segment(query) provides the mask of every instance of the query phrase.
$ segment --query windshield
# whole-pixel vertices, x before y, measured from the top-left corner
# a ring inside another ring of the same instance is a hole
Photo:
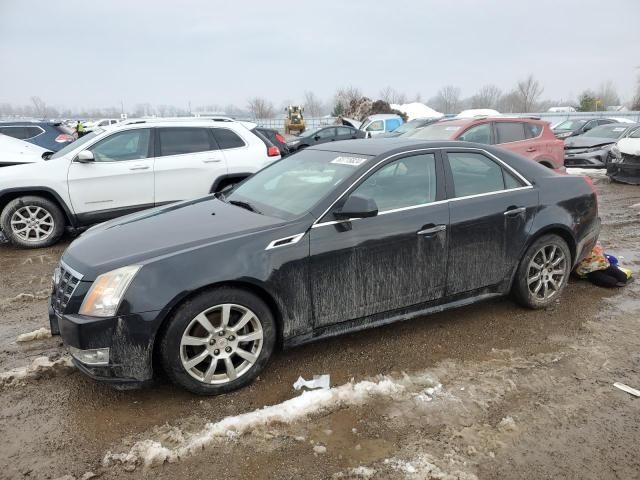
[[[426,120],[411,120],[411,121],[404,123],[392,131],[395,133],[400,133],[400,134],[408,132],[420,127],[424,125],[425,121]]]
[[[457,125],[452,125],[445,123],[438,123],[430,125],[420,129],[415,129],[401,135],[401,137],[409,137],[413,139],[430,140],[445,140],[450,139],[462,128]]]
[[[588,120],[567,120],[555,126],[554,130],[575,130],[579,128],[584,125],[587,121]]]
[[[627,129],[628,128],[624,126],[614,125],[603,125],[601,126],[595,127],[582,135],[582,137],[592,137],[614,139],[620,138]]]
[[[105,131],[102,129],[96,129],[90,133],[81,137],[77,141],[72,142],[49,157],[49,159],[54,159],[59,158],[85,144]]]
[[[311,150],[304,150],[296,154],[279,161],[260,171],[235,188],[224,200],[231,202],[241,202],[264,214],[285,219],[295,218],[309,211],[341,183],[355,172],[359,166],[372,157],[362,155],[342,154],[334,152]]]

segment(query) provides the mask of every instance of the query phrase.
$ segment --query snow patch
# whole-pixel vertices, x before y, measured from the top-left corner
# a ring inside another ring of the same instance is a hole
[[[300,395],[278,404],[235,416],[230,416],[214,423],[208,423],[201,431],[179,437],[175,447],[167,447],[156,441],[149,439],[137,442],[127,453],[115,453],[107,452],[103,460],[103,465],[121,464],[130,468],[135,465],[154,466],[167,462],[171,463],[194,454],[212,444],[215,440],[239,436],[255,429],[275,423],[289,424],[321,412],[331,411],[350,406],[361,405],[376,397],[400,397],[412,385],[436,385],[433,379],[426,375],[410,377],[406,375],[400,379],[394,379],[383,377],[376,381],[363,381],[356,383],[351,382],[338,387],[324,390],[305,391]]]
[[[500,112],[496,110],[492,109],[467,109],[469,110],[464,110],[459,113],[455,118],[465,118],[486,117],[492,117],[501,116]]]
[[[13,369],[5,372],[0,373],[0,386],[5,385],[14,385],[26,380],[34,378],[39,378],[48,375],[55,375],[60,373],[67,372],[74,368],[72,361],[70,356],[65,355],[56,360],[52,360],[46,356],[36,357],[30,365]]]
[[[598,169],[576,168],[567,168],[567,174],[573,175],[577,175],[595,177],[606,177],[606,169]]]
[[[447,480],[478,480],[476,475],[470,473],[457,470],[446,471],[436,465],[433,457],[425,454],[415,458],[411,461],[407,461],[395,458],[385,459],[383,463],[395,470],[405,473],[407,478],[413,478]]]
[[[376,469],[364,466],[360,466],[358,467],[352,468],[344,472],[339,472],[331,476],[334,479],[342,479],[359,478],[368,479],[373,477],[377,473]]]
[[[17,337],[17,342],[31,342],[29,341],[39,340],[51,337],[51,331],[47,328],[43,327],[43,328],[38,329],[28,333],[22,334]]]
[[[397,110],[406,114],[408,121],[413,119],[424,118],[439,118],[444,116],[442,113],[435,110],[422,103],[418,102],[412,102],[414,103],[402,104],[390,104],[391,108]]]

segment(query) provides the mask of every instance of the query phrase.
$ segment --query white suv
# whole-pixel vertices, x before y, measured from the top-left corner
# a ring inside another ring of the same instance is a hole
[[[52,245],[60,238],[66,227],[77,229],[130,213],[156,206],[206,195],[218,191],[245,178],[280,157],[279,150],[267,140],[251,132],[243,123],[222,119],[178,121],[140,121],[130,124],[97,129],[50,156],[47,161],[26,165],[7,167],[0,169],[0,229],[14,245],[33,248]]]

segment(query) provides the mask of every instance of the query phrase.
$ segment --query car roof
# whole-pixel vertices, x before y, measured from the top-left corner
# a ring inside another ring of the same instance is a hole
[[[346,140],[320,144],[309,147],[308,150],[317,150],[373,156],[380,155],[397,149],[400,150],[404,148],[437,148],[471,146],[478,149],[478,145],[467,142],[455,141],[430,141],[416,140],[408,138],[396,137],[386,138],[358,139]]]

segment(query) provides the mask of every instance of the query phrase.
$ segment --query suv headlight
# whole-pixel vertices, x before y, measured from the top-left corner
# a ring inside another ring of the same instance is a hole
[[[604,149],[607,147],[599,146],[597,147],[593,147],[586,150],[586,153],[590,153],[599,151]]]
[[[617,145],[614,145],[610,150],[611,161],[614,163],[620,162],[622,158],[621,152],[620,151]]]
[[[110,317],[115,315],[120,305],[120,303],[128,287],[135,276],[142,266],[140,265],[131,265],[114,270],[100,275],[93,283],[82,303],[79,313],[83,315],[101,317]]]

